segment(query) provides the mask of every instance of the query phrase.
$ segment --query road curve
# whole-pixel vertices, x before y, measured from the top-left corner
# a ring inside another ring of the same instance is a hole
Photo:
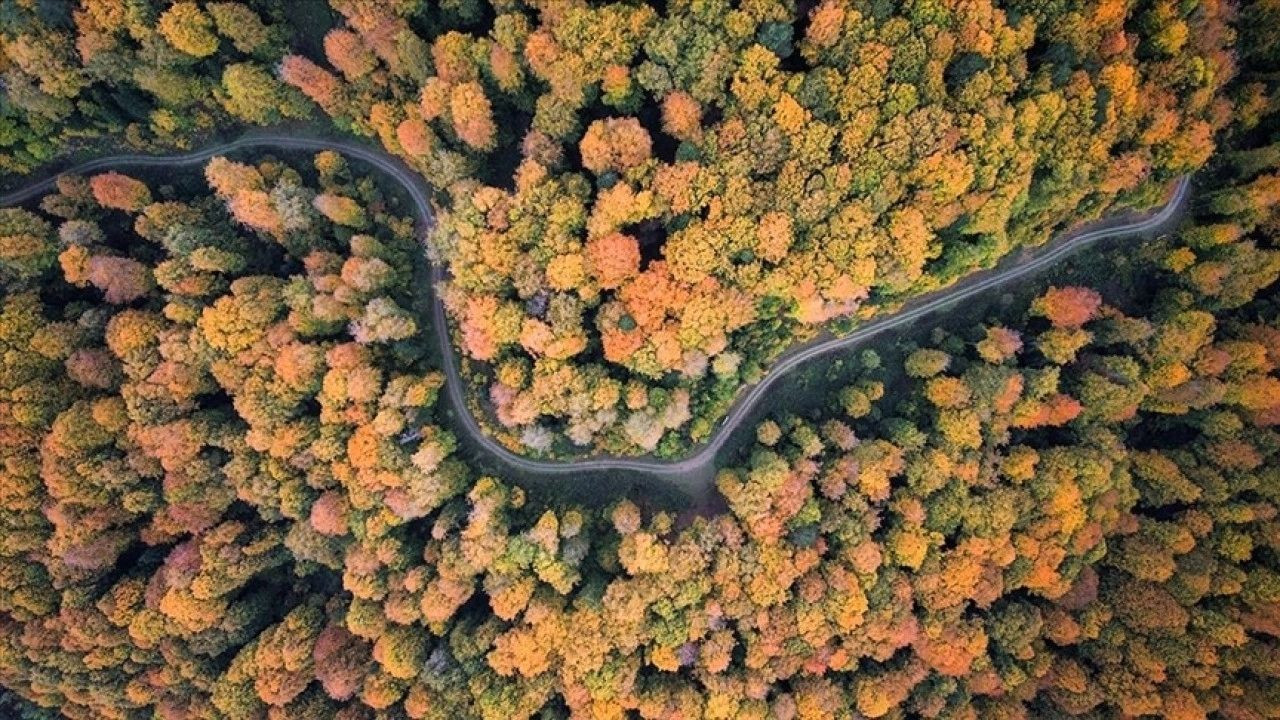
[[[698,484],[710,482],[710,467],[730,435],[779,378],[813,358],[852,347],[884,331],[907,324],[931,312],[1045,268],[1069,254],[1105,238],[1144,233],[1159,229],[1175,216],[1189,193],[1190,179],[1186,176],[1177,181],[1171,197],[1160,210],[1132,220],[1102,222],[1100,227],[1072,233],[1041,246],[1029,257],[1004,268],[985,272],[905,304],[900,311],[870,321],[843,337],[822,338],[789,350],[776,360],[766,376],[739,396],[708,441],[687,457],[676,460],[598,456],[563,460],[532,459],[512,452],[484,432],[468,408],[443,305],[432,291],[432,319],[444,367],[448,400],[471,439],[500,465],[523,475],[549,479],[600,472],[621,471],[666,479],[699,478]],[[20,204],[52,189],[58,175],[87,173],[123,166],[178,167],[198,164],[218,155],[251,148],[315,151],[336,150],[378,168],[403,186],[411,199],[425,239],[435,219],[429,198],[432,191],[421,177],[396,157],[356,141],[308,135],[301,131],[266,131],[248,132],[242,137],[187,154],[173,155],[124,154],[101,157],[70,168],[0,197],[0,208]],[[446,276],[439,262],[431,262],[432,286],[438,285]]]

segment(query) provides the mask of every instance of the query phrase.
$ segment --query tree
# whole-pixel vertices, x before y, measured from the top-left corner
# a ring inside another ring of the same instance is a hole
[[[286,118],[305,118],[310,111],[306,101],[298,90],[283,83],[275,78],[263,66],[253,63],[246,62],[228,65],[222,74],[221,87],[217,95],[220,103],[231,114],[246,121],[263,125],[281,121]]]
[[[367,223],[366,215],[364,210],[357,201],[351,198],[332,193],[322,193],[314,198],[313,205],[317,211],[337,224],[358,228],[364,227]]]
[[[337,78],[327,71],[301,56],[291,55],[282,59],[280,67],[280,77],[286,83],[295,87],[327,112],[335,112],[340,99],[341,85]]]
[[[905,367],[909,375],[913,377],[924,378],[931,377],[943,371],[949,366],[951,358],[943,351],[925,348],[912,352],[906,360]]]
[[[666,132],[676,138],[683,141],[694,142],[702,135],[701,118],[702,110],[697,100],[685,92],[676,90],[669,93],[664,98],[662,107],[663,127]]]
[[[987,328],[985,338],[977,344],[977,350],[980,356],[989,363],[998,364],[1011,358],[1021,350],[1023,344],[1020,336],[1016,331],[997,326]]]
[[[634,237],[616,232],[594,238],[586,243],[585,254],[592,276],[602,289],[611,289],[619,287],[639,273],[640,258],[639,243]]]
[[[467,145],[479,150],[490,150],[494,148],[496,128],[493,121],[491,106],[481,86],[474,82],[458,84],[451,90],[449,106],[455,132]]]
[[[328,626],[316,636],[313,655],[316,678],[320,681],[326,693],[335,700],[348,701],[359,689],[369,662],[369,651],[366,643],[340,626]]]
[[[366,343],[395,341],[412,337],[418,330],[412,315],[398,306],[390,298],[380,297],[372,300],[366,305],[362,316],[353,322],[351,333],[356,342]]]
[[[125,304],[146,296],[153,288],[154,284],[150,270],[141,263],[128,258],[100,255],[95,255],[88,261],[86,277],[89,282],[103,291],[104,298],[108,303]]]
[[[215,53],[218,48],[218,39],[213,30],[214,20],[194,2],[184,2],[174,3],[160,15],[157,27],[160,33],[171,46],[180,51],[196,57],[206,57]]]
[[[588,128],[580,143],[580,150],[584,167],[598,174],[611,170],[622,172],[642,163],[649,158],[651,150],[651,140],[647,132],[635,118],[612,118],[593,122]]]
[[[6,276],[24,281],[38,278],[54,265],[56,247],[52,241],[52,229],[49,223],[33,213],[14,208],[0,209],[0,267]]]
[[[377,65],[377,59],[364,44],[359,35],[343,29],[335,29],[326,34],[324,41],[325,54],[330,63],[340,71],[348,81],[355,81],[371,72]]]
[[[1101,299],[1097,292],[1084,287],[1070,287],[1062,288],[1052,287],[1038,298],[1033,306],[1033,310],[1036,314],[1046,317],[1056,329],[1074,329],[1080,327],[1095,317],[1101,305]]]
[[[276,39],[273,29],[264,24],[261,18],[254,10],[239,2],[214,2],[206,4],[206,9],[215,22],[219,34],[230,39],[237,50],[247,54],[259,54],[270,50]]]

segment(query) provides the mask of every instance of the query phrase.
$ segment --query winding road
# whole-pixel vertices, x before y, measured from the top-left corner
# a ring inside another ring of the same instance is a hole
[[[714,476],[714,460],[735,429],[780,378],[813,358],[850,348],[888,330],[903,326],[929,313],[1046,268],[1071,253],[1105,238],[1146,233],[1160,229],[1176,215],[1190,191],[1189,177],[1178,179],[1170,199],[1157,211],[1140,216],[1106,220],[1041,245],[1007,267],[977,273],[956,284],[906,303],[900,310],[868,322],[847,336],[821,338],[793,348],[779,357],[763,379],[740,394],[709,440],[690,455],[677,460],[599,456],[566,460],[533,459],[513,453],[484,432],[468,408],[443,305],[434,294],[434,287],[446,277],[440,262],[431,262],[432,318],[446,376],[447,395],[454,419],[461,423],[472,446],[482,449],[498,467],[524,480],[551,480],[600,474],[620,473],[661,480],[687,495],[706,496]],[[434,221],[429,185],[400,159],[356,141],[271,130],[255,132],[187,154],[173,155],[120,154],[102,157],[69,168],[57,174],[0,197],[0,208],[20,204],[52,189],[59,174],[82,174],[124,166],[179,167],[199,164],[215,156],[252,148],[314,151],[335,150],[372,165],[396,180],[408,192],[425,239]]]

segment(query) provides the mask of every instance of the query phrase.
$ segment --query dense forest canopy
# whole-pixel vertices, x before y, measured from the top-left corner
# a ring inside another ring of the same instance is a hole
[[[547,456],[587,452],[678,454],[708,436],[744,383],[756,381],[779,352],[826,329],[839,330],[903,299],[944,286],[1012,251],[1117,207],[1152,205],[1169,180],[1203,165],[1232,109],[1220,91],[1235,71],[1231,5],[1220,2],[1126,4],[939,3],[789,2],[774,0],[663,3],[332,1],[334,13],[314,2],[296,19],[273,3],[124,3],[86,0],[79,8],[8,1],[5,70],[10,151],[0,164],[25,170],[81,137],[122,133],[138,144],[179,143],[237,120],[264,125],[323,112],[342,129],[377,139],[441,190],[441,213],[431,243],[451,275],[442,291],[474,384],[472,411],[513,450]]]
[[[1121,1],[1061,11],[1022,4],[909,2],[896,12],[889,3],[675,2],[660,11],[644,3],[553,3],[495,3],[491,13],[467,12],[424,46],[402,42],[415,23],[389,7],[337,2],[346,24],[326,37],[324,58],[290,54],[280,74],[345,126],[374,135],[445,191],[444,208],[431,242],[452,273],[443,295],[481,387],[473,408],[516,451],[552,454],[583,450],[677,454],[707,436],[743,383],[756,380],[776,353],[834,323],[867,317],[879,307],[941,286],[1067,224],[1079,223],[1110,207],[1153,203],[1168,180],[1203,165],[1230,110],[1218,92],[1233,72],[1227,6],[1214,2],[1129,8]]]
[[[1250,2],[726,1],[613,2],[469,0],[324,3],[0,0],[0,165],[13,188],[69,156],[211,144],[244,126],[304,121],[375,139],[440,191],[428,251],[394,186],[343,154],[225,153],[190,171],[118,168],[61,177],[47,194],[0,212],[0,687],[0,710],[21,718],[128,719],[763,719],[1280,718],[1280,216],[1280,3]],[[716,504],[666,509],[642,494],[596,506],[550,498],[478,469],[444,407],[426,263],[443,261],[451,275],[440,290],[469,370],[470,408],[520,452],[679,453],[708,434],[736,393],[793,343],[848,327],[1096,216],[1160,203],[1172,179],[1195,171],[1194,199],[1176,231],[1111,248],[1070,277],[1018,288],[973,319],[922,326],[849,354],[850,377],[799,410],[773,413],[716,471]]]

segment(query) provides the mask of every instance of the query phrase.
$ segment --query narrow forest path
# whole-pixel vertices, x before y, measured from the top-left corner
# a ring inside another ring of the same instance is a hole
[[[1154,232],[1172,220],[1189,194],[1190,178],[1179,178],[1168,201],[1158,210],[1100,221],[1042,244],[1007,266],[980,272],[944,289],[913,299],[896,312],[876,318],[843,337],[821,337],[788,350],[776,359],[765,378],[741,392],[708,441],[692,453],[676,461],[639,457],[585,457],[562,460],[544,460],[525,457],[508,450],[484,432],[468,408],[443,304],[435,294],[435,286],[446,277],[440,262],[431,262],[433,326],[444,367],[451,416],[462,425],[473,448],[479,448],[492,459],[484,468],[511,473],[513,480],[539,485],[568,478],[585,480],[588,476],[620,474],[633,479],[619,483],[619,489],[656,481],[687,496],[705,500],[711,493],[715,475],[714,460],[735,429],[765,397],[777,380],[813,359],[855,347],[879,334],[1003,284],[1026,277],[1102,239]],[[20,204],[52,189],[58,175],[83,174],[124,167],[182,167],[200,164],[218,155],[254,148],[311,151],[335,150],[380,169],[404,188],[413,204],[424,242],[434,221],[429,188],[420,176],[398,158],[353,140],[308,135],[303,131],[252,131],[239,138],[182,155],[121,154],[101,157],[75,166],[0,197],[0,208]]]

